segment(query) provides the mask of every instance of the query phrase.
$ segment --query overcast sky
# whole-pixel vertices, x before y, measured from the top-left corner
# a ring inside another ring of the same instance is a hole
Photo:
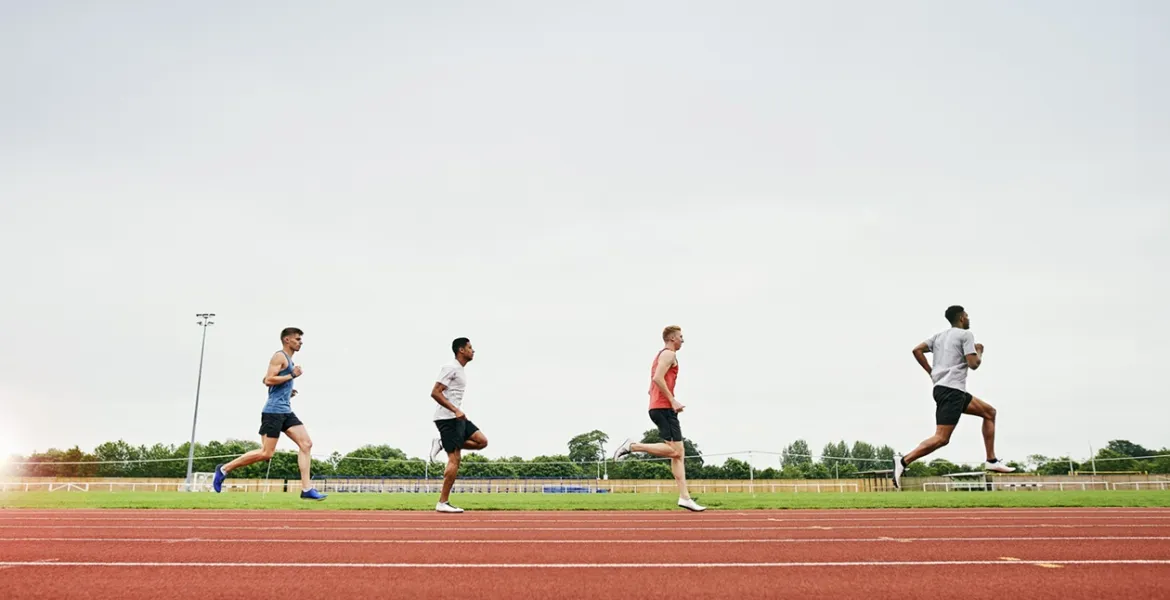
[[[207,340],[197,439],[258,438],[264,368],[285,325],[305,329],[295,409],[323,454],[383,442],[423,456],[435,434],[429,390],[456,336],[469,336],[477,351],[463,408],[489,437],[488,457],[564,453],[570,436],[597,428],[620,440],[653,427],[646,414],[650,365],[667,323],[685,328],[678,389],[684,433],[708,453],[779,449],[801,436],[818,452],[826,441],[861,439],[907,451],[935,429],[930,381],[910,356],[911,347],[942,328],[947,304],[964,304],[987,354],[969,389],[998,408],[1001,458],[1086,453],[1117,437],[1156,447],[1170,445],[1166,342],[1170,337],[1170,7],[1160,2],[883,3],[849,2],[370,2],[5,3],[0,18],[0,450],[24,452],[122,439],[135,444],[181,443],[189,437],[201,340],[194,313],[218,313]],[[972,462],[983,457],[978,421],[967,417],[939,457]]]

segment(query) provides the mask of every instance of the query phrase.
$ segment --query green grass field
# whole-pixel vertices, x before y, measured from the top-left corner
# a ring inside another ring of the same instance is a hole
[[[999,491],[991,492],[839,493],[780,493],[774,494],[720,493],[696,495],[697,500],[712,509],[733,510],[760,509],[809,509],[1012,507],[1170,507],[1170,491],[1046,491],[1024,492]],[[147,508],[170,509],[258,509],[433,510],[436,500],[434,494],[333,494],[325,501],[302,500],[294,494],[227,493],[135,492],[0,492],[0,508]],[[675,505],[678,496],[671,494],[594,494],[590,495],[514,494],[454,494],[452,503],[470,510],[679,510]]]

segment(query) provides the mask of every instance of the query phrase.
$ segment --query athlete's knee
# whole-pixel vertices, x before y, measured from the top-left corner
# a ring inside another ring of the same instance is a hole
[[[997,411],[993,406],[987,405],[985,410],[984,419],[990,421],[994,422],[996,419]]]
[[[669,458],[676,459],[681,459],[685,457],[685,449],[681,445],[670,444],[671,448],[671,453],[669,454]]]
[[[300,452],[305,453],[311,453],[313,443],[311,439],[307,439],[297,443]]]
[[[270,460],[274,456],[275,452],[275,448],[262,448],[260,451],[260,456],[262,460]]]
[[[478,442],[480,450],[488,446],[488,440],[485,436],[481,434],[476,441]]]
[[[935,443],[934,445],[936,449],[948,445],[950,440],[948,435],[936,434],[935,439]]]

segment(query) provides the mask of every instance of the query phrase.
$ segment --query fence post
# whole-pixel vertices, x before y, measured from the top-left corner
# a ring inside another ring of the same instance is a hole
[[[753,455],[752,451],[749,451],[749,489],[750,493],[754,496],[754,462]]]

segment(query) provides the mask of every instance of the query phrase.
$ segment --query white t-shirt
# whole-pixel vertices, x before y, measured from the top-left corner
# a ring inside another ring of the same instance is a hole
[[[447,387],[442,393],[451,404],[460,409],[466,385],[465,371],[463,366],[456,362],[451,365],[447,365],[442,368],[436,382],[443,384]],[[456,415],[439,404],[434,415],[434,420],[454,419]]]
[[[934,354],[934,359],[932,363],[931,376],[935,385],[966,391],[965,383],[968,372],[967,355],[976,353],[974,334],[968,330],[952,327],[933,336],[925,341],[928,351]]]

